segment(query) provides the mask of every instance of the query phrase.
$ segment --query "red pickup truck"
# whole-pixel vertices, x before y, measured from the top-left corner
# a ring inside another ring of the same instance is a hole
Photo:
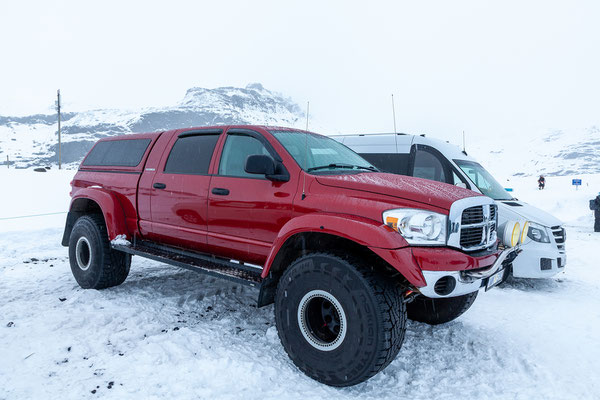
[[[403,342],[407,318],[432,324],[444,323],[458,317],[471,306],[480,288],[489,289],[501,281],[516,250],[507,246],[503,249],[497,238],[497,210],[493,200],[469,190],[428,180],[382,173],[347,147],[323,135],[288,128],[255,126],[220,126],[111,137],[98,141],[82,162],[72,182],[72,198],[62,244],[68,246],[71,270],[80,287],[100,289],[122,284],[128,274],[133,254],[258,287],[258,306],[274,303],[276,325],[283,346],[294,363],[309,376],[331,386],[348,386],[362,382],[387,366],[397,355]]]

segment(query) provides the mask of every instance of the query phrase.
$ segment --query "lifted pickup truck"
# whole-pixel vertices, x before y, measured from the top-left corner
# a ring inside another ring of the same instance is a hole
[[[497,205],[489,198],[462,188],[422,179],[381,173],[363,158],[341,144],[325,136],[287,128],[255,126],[220,126],[121,136],[102,139],[88,152],[72,182],[71,203],[62,244],[68,246],[71,270],[80,287],[100,289],[122,284],[128,274],[133,254],[258,287],[258,306],[274,303],[276,325],[283,346],[295,365],[309,376],[330,386],[355,385],[378,373],[394,359],[402,346],[407,318],[434,324],[443,323],[458,317],[471,306],[480,288],[488,289],[502,281],[506,265],[517,255],[516,247],[499,248],[497,236]]]

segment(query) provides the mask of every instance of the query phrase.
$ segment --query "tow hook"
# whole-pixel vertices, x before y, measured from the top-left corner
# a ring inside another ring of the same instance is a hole
[[[404,293],[402,298],[402,302],[405,304],[412,302],[419,294],[419,293],[411,289],[407,289]]]

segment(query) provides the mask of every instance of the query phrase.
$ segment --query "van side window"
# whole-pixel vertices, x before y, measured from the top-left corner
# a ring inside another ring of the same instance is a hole
[[[448,182],[443,164],[435,155],[427,151],[417,150],[415,157],[413,175],[412,176],[446,183]]]
[[[202,175],[207,174],[214,149],[220,135],[214,134],[200,134],[202,135],[189,136],[178,138],[172,148],[166,163],[164,173],[183,174],[198,174]]]
[[[359,153],[363,158],[383,172],[404,175],[408,175],[408,164],[410,156],[409,154],[385,153]]]
[[[246,173],[244,168],[246,160],[250,155],[271,155],[261,141],[251,136],[234,134],[229,134],[226,139],[220,161],[219,166],[219,175],[239,177],[259,178],[259,175]]]

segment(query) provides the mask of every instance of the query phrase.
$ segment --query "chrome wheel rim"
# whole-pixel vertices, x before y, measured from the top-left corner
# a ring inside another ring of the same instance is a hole
[[[77,264],[80,269],[84,271],[90,267],[92,256],[91,245],[87,238],[82,236],[78,239],[75,251]]]
[[[345,337],[347,330],[347,321],[345,313],[339,301],[331,294],[322,290],[312,290],[305,295],[301,300],[298,309],[298,323],[302,334],[309,344],[315,348],[322,351],[332,351],[339,347],[342,343]]]

